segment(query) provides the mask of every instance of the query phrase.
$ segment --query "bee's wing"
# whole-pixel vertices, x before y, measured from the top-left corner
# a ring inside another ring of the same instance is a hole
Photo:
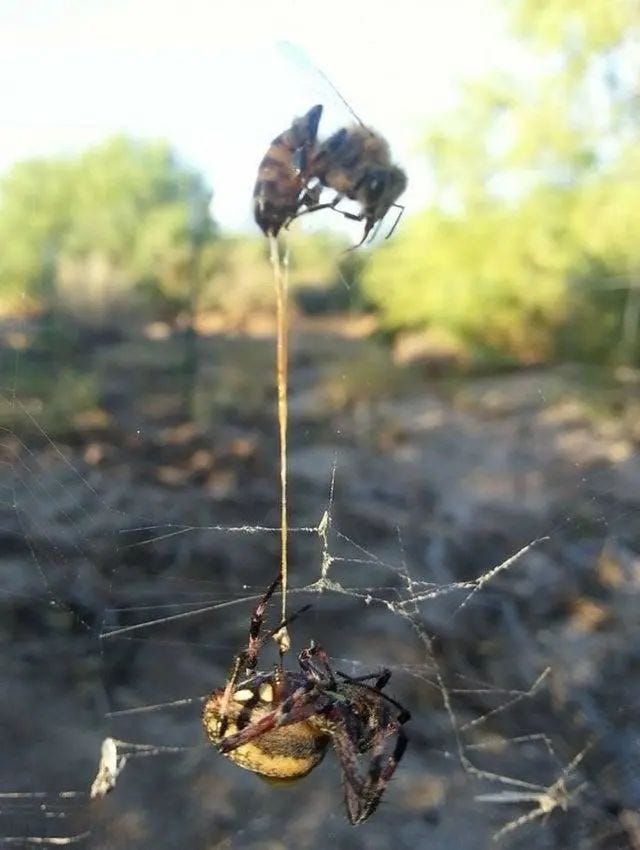
[[[292,156],[292,166],[298,175],[307,169],[309,160],[309,152],[316,142],[319,124],[323,109],[322,104],[317,104],[308,111],[301,119],[296,119],[300,122],[303,129],[303,138],[300,145],[296,148]]]
[[[321,165],[330,157],[333,163],[341,164],[340,152],[345,148],[345,144],[348,134],[346,128],[341,128],[319,144],[313,158],[316,165]]]
[[[286,40],[277,41],[277,47],[295,67],[303,69],[310,79],[315,81],[322,80],[324,92],[330,102],[337,98],[348,111],[351,117],[364,127],[364,123],[348,101],[329,77],[320,67],[313,62],[305,50],[299,45]]]

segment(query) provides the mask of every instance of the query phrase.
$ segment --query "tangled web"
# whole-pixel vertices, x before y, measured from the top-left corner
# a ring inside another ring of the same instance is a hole
[[[249,613],[278,568],[278,523],[233,524],[241,510],[258,518],[276,516],[277,500],[264,481],[275,480],[245,436],[222,434],[219,473],[202,481],[209,439],[181,424],[128,440],[126,460],[118,457],[116,437],[99,431],[75,444],[72,434],[54,439],[27,407],[8,399],[19,422],[4,430],[2,529],[7,562],[3,592],[7,613],[3,721],[8,734],[0,787],[0,845],[116,847],[157,846],[272,847],[272,836],[311,843],[328,829],[341,846],[360,846],[344,821],[337,767],[325,765],[290,791],[274,789],[219,757],[204,740],[199,719],[202,701],[224,682],[233,655],[246,641]],[[370,453],[332,446],[292,453],[292,516],[307,521],[292,528],[290,608],[311,600],[314,609],[292,627],[293,648],[286,663],[312,638],[326,646],[335,665],[353,675],[385,667],[392,671],[391,692],[412,710],[411,745],[368,835],[369,846],[384,846],[392,833],[399,848],[431,840],[466,847],[485,846],[489,836],[515,844],[537,830],[538,847],[636,846],[640,830],[636,810],[638,742],[632,731],[637,686],[626,675],[639,658],[629,643],[634,632],[633,603],[640,575],[631,526],[637,506],[616,500],[610,479],[594,469],[573,488],[575,510],[531,522],[504,511],[494,522],[486,510],[480,528],[467,526],[466,539],[456,539],[456,521],[436,504],[401,445],[391,465]],[[325,469],[322,484],[306,475],[310,462]]]

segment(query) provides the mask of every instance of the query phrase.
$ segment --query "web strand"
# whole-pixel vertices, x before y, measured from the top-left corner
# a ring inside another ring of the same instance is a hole
[[[288,517],[287,494],[287,436],[288,414],[288,331],[287,318],[289,265],[287,252],[281,262],[277,239],[274,235],[269,235],[270,258],[272,266],[276,291],[277,315],[277,381],[278,415],[280,450],[281,553],[280,572],[282,596],[281,618],[284,623],[287,613],[288,565]],[[286,649],[283,641],[280,645],[281,657]]]

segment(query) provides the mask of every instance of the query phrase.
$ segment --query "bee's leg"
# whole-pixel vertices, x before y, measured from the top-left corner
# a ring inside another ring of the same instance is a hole
[[[368,217],[363,213],[359,214],[354,214],[343,212],[342,214],[349,219],[359,221],[366,220],[364,232],[360,242],[345,251],[346,254],[362,246],[366,240],[375,222],[372,218]]]
[[[306,207],[308,208],[299,212],[298,212],[289,219],[286,225],[287,229],[292,221],[304,215],[324,209],[335,209],[338,203],[343,199],[344,195],[338,193],[331,202],[327,202],[322,204],[318,203],[312,203]],[[300,203],[305,203],[305,197],[313,201],[313,196],[306,193],[302,196]],[[348,215],[340,210],[336,210],[344,215]]]
[[[324,209],[331,209],[348,219],[361,222],[366,219],[367,223],[365,229],[364,234],[361,241],[347,251],[354,250],[362,245],[366,239],[373,226],[374,221],[368,219],[365,213],[353,213],[343,210],[337,209],[337,204],[343,199],[344,195],[338,194],[332,201],[324,204],[319,204],[311,207],[296,214],[290,221],[292,221],[302,215]]]
[[[395,203],[392,206],[399,208],[399,212],[393,225],[391,229],[388,233],[385,239],[388,239],[392,234],[396,228],[405,210],[405,206]]]
[[[308,208],[297,213],[288,220],[285,227],[288,228],[290,223],[301,216],[324,209],[331,209],[348,219],[361,222],[366,219],[365,231],[362,238],[359,243],[347,250],[347,253],[360,247],[366,240],[375,222],[364,213],[353,213],[343,210],[337,209],[337,205],[345,196],[338,192],[331,202],[309,206]]]
[[[319,182],[310,184],[306,184],[298,197],[298,209],[304,206],[308,208],[319,206],[320,201],[320,196],[324,186]]]

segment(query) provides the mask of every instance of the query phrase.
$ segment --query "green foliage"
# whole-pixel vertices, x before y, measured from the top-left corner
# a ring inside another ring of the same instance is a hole
[[[41,359],[31,360],[27,357],[22,360],[16,390],[20,402],[0,391],[0,428],[11,430],[18,429],[23,433],[30,427],[25,415],[25,411],[37,418],[37,427],[45,429],[49,437],[54,437],[67,433],[70,429],[82,422],[83,416],[92,413],[100,418],[105,415],[99,406],[101,389],[99,377],[93,372],[88,373],[85,364],[75,366],[55,361],[44,367]]]
[[[639,360],[640,241],[637,237],[640,205],[640,124],[637,52],[630,49],[640,34],[640,5],[634,2],[611,3],[607,0],[521,0],[509,6],[513,25],[525,44],[538,51],[534,75],[528,64],[519,79],[495,76],[467,88],[459,108],[433,128],[424,146],[437,190],[431,207],[400,230],[394,240],[377,251],[364,271],[363,288],[389,329],[441,327],[465,344],[473,353],[528,362],[560,357],[613,360],[622,355]]]
[[[225,237],[208,246],[202,256],[202,273],[204,280],[201,302],[201,307],[221,311],[231,326],[240,326],[251,313],[264,310],[274,311],[275,293],[268,243],[264,237]],[[323,233],[311,235],[298,232],[287,235],[286,242],[289,248],[290,264],[290,289],[293,294],[303,289],[311,288],[325,295],[332,303],[336,300],[330,298],[331,291],[339,287],[346,291],[339,274],[355,274],[355,266],[349,266],[342,271],[337,268],[337,261],[346,246],[330,234]]]
[[[0,184],[0,294],[4,303],[17,301],[24,295],[35,300],[50,296],[55,280],[56,257],[69,226],[70,216],[70,183],[74,170],[68,161],[24,161],[16,165]]]
[[[578,51],[583,53],[607,51],[617,46],[637,29],[640,23],[640,11],[636,0],[519,0],[515,3],[510,2],[506,5],[511,11],[514,28],[524,38],[530,39],[544,50],[551,48]]]
[[[204,308],[219,310],[227,316],[230,324],[234,325],[240,323],[248,312],[272,306],[274,299],[274,289],[272,273],[268,258],[268,250],[265,238],[229,237],[222,239],[213,245],[208,246],[202,257],[205,279],[200,305]]]
[[[373,341],[360,344],[354,351],[338,342],[333,346],[332,356],[328,356],[323,364],[318,383],[318,392],[323,413],[332,413],[358,409],[362,411],[380,402],[401,397],[409,392],[416,384],[416,376],[410,369],[397,367],[391,359],[389,350]]]
[[[106,310],[113,301],[128,301],[135,290],[144,287],[155,295],[184,302],[188,295],[193,259],[200,247],[215,236],[208,210],[211,195],[199,174],[180,163],[165,142],[137,142],[124,137],[115,137],[77,157],[27,161],[16,165],[0,184],[0,244],[4,245],[0,262],[0,296],[6,304],[21,295],[49,307],[75,307],[81,312]]]
[[[569,199],[547,190],[540,190],[523,204],[517,216],[496,203],[476,211],[467,219],[432,210],[415,220],[395,242],[379,252],[365,274],[366,293],[380,306],[388,328],[440,326],[475,350],[493,350],[496,356],[507,355],[532,363],[550,355],[549,345],[554,331],[564,319],[567,309],[566,277],[575,261],[575,250],[567,236],[566,222]]]

